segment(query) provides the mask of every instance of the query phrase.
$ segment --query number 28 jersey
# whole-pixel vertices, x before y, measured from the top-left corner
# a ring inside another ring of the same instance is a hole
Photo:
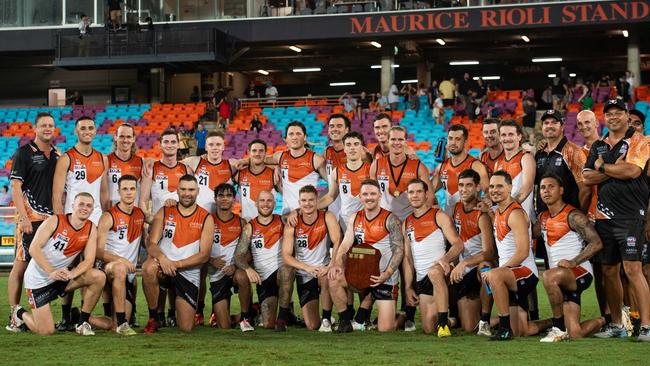
[[[69,215],[56,215],[57,219],[57,226],[46,243],[42,248],[45,258],[53,269],[60,269],[69,267],[85,248],[93,228],[93,223],[89,220],[78,230],[73,227],[69,221]],[[25,273],[24,282],[26,289],[38,289],[47,286],[56,280],[49,278],[49,273],[42,269],[35,260],[31,260]]]

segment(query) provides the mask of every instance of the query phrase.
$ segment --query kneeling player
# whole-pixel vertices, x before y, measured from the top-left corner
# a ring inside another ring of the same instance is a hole
[[[97,229],[89,219],[94,207],[94,198],[88,193],[83,192],[76,195],[72,204],[72,213],[65,215],[54,215],[45,220],[38,229],[32,242],[29,252],[32,258],[25,272],[24,284],[32,311],[31,315],[18,305],[12,314],[12,320],[18,327],[24,322],[32,332],[42,335],[52,335],[55,330],[49,303],[59,297],[83,287],[84,299],[81,314],[76,330],[78,334],[86,336],[94,335],[90,322],[90,315],[102,292],[106,278],[103,272],[92,268],[94,264],[97,244]],[[92,321],[96,326],[106,329],[110,327],[111,321],[104,317],[96,317]],[[83,251],[83,258],[75,268],[68,269]]]
[[[278,322],[285,322],[289,312],[289,303],[293,294],[292,287],[294,277],[297,277],[297,286],[299,299],[305,324],[308,329],[324,332],[331,332],[331,317],[332,303],[329,293],[329,285],[327,275],[328,267],[330,260],[329,243],[330,239],[335,253],[340,243],[340,228],[334,215],[330,212],[321,211],[317,210],[318,192],[314,186],[308,185],[301,188],[299,192],[299,212],[296,225],[292,226],[288,224],[285,226],[282,250],[283,265],[280,270],[280,313]],[[322,303],[322,322],[318,314],[319,305],[319,297]]]
[[[330,291],[334,304],[339,312],[340,322],[337,332],[353,332],[351,321],[355,311],[347,308],[347,291],[349,287],[345,277],[344,268],[344,256],[354,244],[364,244],[372,246],[380,252],[379,276],[369,276],[373,286],[369,291],[378,306],[378,328],[380,332],[392,331],[396,329],[395,312],[399,267],[402,262],[404,251],[404,241],[401,229],[401,223],[397,217],[390,212],[380,207],[381,191],[379,184],[376,180],[370,179],[362,181],[360,192],[360,197],[364,208],[351,217],[343,240],[339,248],[335,253],[328,274],[330,282]],[[349,288],[354,291],[359,290]]]
[[[592,265],[588,260],[602,248],[602,243],[595,229],[584,214],[562,200],[563,186],[561,179],[553,175],[549,175],[542,178],[540,182],[540,192],[542,200],[549,209],[541,214],[534,231],[540,230],[544,238],[550,269],[543,273],[543,283],[548,295],[553,314],[552,322],[553,326],[547,336],[541,339],[541,342],[558,342],[572,338],[579,338],[587,336],[594,332],[604,325],[605,321],[603,317],[580,322],[580,297],[582,292],[588,288],[593,280],[593,274]],[[583,241],[588,244],[583,250]]]
[[[453,213],[453,218],[464,246],[463,251],[460,256],[459,262],[452,271],[450,278],[452,285],[450,289],[455,294],[458,304],[461,324],[465,332],[472,332],[478,322],[478,333],[491,335],[489,324],[491,308],[491,301],[483,287],[478,273],[479,265],[485,261],[491,261],[495,253],[495,249],[492,222],[488,214],[478,209],[480,189],[480,175],[473,170],[469,169],[460,173],[458,177],[458,190],[461,202],[456,203]]]
[[[214,229],[213,220],[209,213],[197,205],[198,186],[196,178],[190,175],[185,175],[179,179],[178,191],[179,201],[176,206],[161,208],[156,214],[153,221],[147,250],[149,255],[143,266],[142,275],[144,289],[149,309],[149,320],[143,332],[148,333],[155,333],[158,328],[157,314],[158,298],[161,287],[165,288],[174,287],[176,296],[175,300],[177,325],[182,332],[192,331],[198,298],[200,270],[202,264],[208,261],[213,239]]]
[[[280,216],[272,213],[275,207],[275,198],[270,191],[260,191],[256,203],[258,211],[258,216],[250,221],[243,229],[235,254],[235,263],[239,270],[234,274],[240,290],[240,298],[247,301],[241,304],[242,317],[250,313],[250,302],[241,291],[247,285],[250,289],[250,283],[255,283],[259,302],[261,306],[262,326],[267,329],[273,329],[276,325],[279,289],[278,278],[278,269],[281,263],[281,244],[283,232],[283,224]],[[249,263],[252,255],[253,268]]]
[[[99,222],[98,233],[98,245],[97,258],[102,262],[100,266],[106,274],[112,296],[112,304],[116,318],[115,331],[123,335],[134,335],[135,331],[130,327],[127,321],[133,308],[136,276],[136,267],[145,218],[143,211],[134,205],[137,193],[137,177],[126,175],[118,179],[118,186],[119,202],[108,211],[102,214]]]
[[[215,224],[214,239],[208,269],[208,275],[212,297],[213,312],[209,322],[211,326],[226,329],[231,328],[230,301],[234,284],[233,278],[236,270],[234,263],[234,253],[243,228],[247,224],[240,216],[232,212],[236,192],[233,186],[227,183],[222,183],[215,188],[216,212],[213,217]],[[245,317],[241,317],[240,322],[241,331],[252,331],[253,329]],[[250,300],[250,291],[239,291],[240,303]],[[247,287],[251,286],[246,282]]]
[[[538,334],[540,329],[545,329],[551,322],[545,321],[529,322],[527,317],[528,304],[527,297],[530,292],[534,290],[538,282],[537,267],[532,253],[530,227],[527,215],[523,208],[514,199],[511,195],[512,189],[512,179],[506,171],[496,171],[491,178],[489,187],[491,200],[497,204],[494,227],[499,267],[482,273],[483,278],[490,284],[499,318],[499,328],[496,334],[492,336],[491,340],[509,340],[515,336],[528,336]]]
[[[451,336],[448,324],[448,291],[447,278],[451,271],[450,263],[456,260],[463,249],[463,244],[457,233],[450,217],[445,213],[437,208],[433,208],[427,201],[426,197],[428,186],[424,181],[417,178],[410,181],[407,187],[407,199],[415,211],[407,217],[403,225],[403,232],[405,243],[404,278],[409,302],[414,305],[419,301],[423,328],[425,333],[432,333],[437,319],[437,331],[438,337],[447,337]],[[413,270],[416,274],[415,291],[413,287]],[[446,252],[446,241],[451,242],[451,248]]]

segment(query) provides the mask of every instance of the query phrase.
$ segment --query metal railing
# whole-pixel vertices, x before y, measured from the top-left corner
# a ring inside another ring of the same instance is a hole
[[[306,96],[300,96],[269,98],[265,97],[261,98],[240,98],[241,108],[248,108],[281,107],[294,106],[298,107],[303,106],[329,106],[340,105],[339,101],[340,95],[323,95],[313,96],[310,95]]]
[[[110,58],[136,56],[156,56],[176,54],[201,53],[215,53],[215,29],[159,29],[155,28],[135,31],[103,32],[93,33],[84,36],[64,34],[61,30],[57,34],[57,40],[56,59],[96,57],[101,58]]]

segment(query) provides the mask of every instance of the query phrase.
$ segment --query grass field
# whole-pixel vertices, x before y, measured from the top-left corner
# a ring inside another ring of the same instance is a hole
[[[203,326],[195,328],[191,334],[182,334],[175,328],[164,328],[156,335],[139,334],[128,339],[111,332],[97,331],[96,337],[81,337],[74,333],[56,334],[50,337],[40,337],[30,333],[14,334],[4,331],[0,331],[0,365],[70,365],[80,363],[92,365],[333,365],[509,365],[517,363],[523,365],[601,365],[644,365],[650,358],[650,344],[637,343],[630,340],[609,340],[585,339],[556,344],[541,344],[538,336],[506,342],[491,342],[484,338],[455,331],[452,338],[440,340],[433,336],[424,335],[420,329],[413,333],[397,332],[390,334],[380,334],[374,331],[348,334],[325,334],[292,327],[284,335],[261,329],[244,335],[238,330],[219,330]],[[592,289],[583,295],[584,314],[590,317],[597,315],[597,307]],[[3,327],[8,316],[6,290],[7,276],[1,276],[0,287],[3,292],[0,298],[0,313]],[[142,326],[146,323],[146,305],[142,291],[138,295],[138,320]],[[543,290],[539,285],[541,316],[550,317],[548,303]],[[57,300],[54,304],[55,320],[59,320],[60,306]],[[233,309],[239,306],[233,296]],[[94,311],[101,313],[101,304]]]

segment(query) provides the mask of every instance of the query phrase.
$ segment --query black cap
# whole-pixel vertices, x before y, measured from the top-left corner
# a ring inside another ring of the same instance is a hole
[[[644,123],[646,118],[644,114],[640,111],[636,109],[631,109],[629,112],[630,115],[634,115],[638,117],[639,117],[640,120],[642,124]]]
[[[624,111],[627,111],[627,106],[625,102],[621,99],[611,99],[609,100],[608,100],[604,107],[604,112],[607,112],[609,109],[614,108],[618,108]]]
[[[564,123],[561,113],[558,111],[551,109],[552,110],[548,110],[542,115],[541,120],[542,121],[546,120],[548,118],[552,118],[556,120],[561,123]]]

